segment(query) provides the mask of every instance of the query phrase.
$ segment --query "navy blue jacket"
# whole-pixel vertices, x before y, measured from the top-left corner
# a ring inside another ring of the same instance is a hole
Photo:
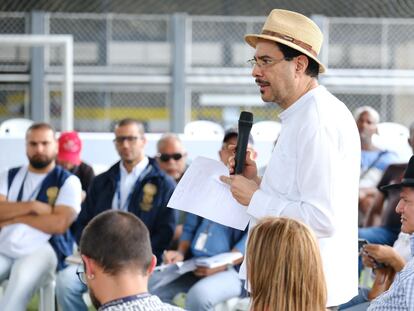
[[[49,172],[43,181],[40,189],[38,194],[36,200],[52,205],[55,204],[50,202],[47,194],[47,189],[55,187],[59,189],[61,188],[66,180],[71,174],[71,173],[61,167],[56,165],[53,170]],[[65,258],[73,253],[73,246],[74,240],[70,230],[68,230],[63,234],[53,234],[49,241],[53,248],[57,256],[58,260],[58,270],[63,269],[66,265]],[[8,188],[10,188],[13,180],[20,168],[21,167],[17,167],[9,170],[8,175]]]
[[[161,263],[162,253],[168,246],[172,239],[176,224],[176,214],[175,210],[168,208],[167,204],[175,188],[175,183],[172,178],[161,171],[154,159],[149,158],[149,164],[144,170],[141,183],[137,185],[132,194],[130,202],[128,207],[128,211],[134,214],[144,222],[148,229],[150,234],[152,249],[154,254]],[[83,202],[81,211],[73,227],[76,240],[79,243],[82,232],[85,227],[93,217],[106,210],[112,209],[112,203],[118,181],[120,177],[120,172],[119,161],[107,171],[95,177],[90,187],[85,201]]]

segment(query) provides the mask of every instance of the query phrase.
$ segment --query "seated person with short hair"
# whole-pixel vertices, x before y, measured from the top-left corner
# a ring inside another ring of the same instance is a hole
[[[65,267],[64,258],[72,254],[73,248],[73,238],[69,229],[80,210],[81,198],[81,185],[79,179],[56,164],[57,144],[54,130],[48,123],[35,123],[26,131],[26,153],[29,163],[20,167],[13,168],[0,174],[0,284],[3,280],[8,279],[8,284],[0,299],[0,311],[24,311],[31,297],[36,289],[53,281],[56,269],[60,270]]]
[[[92,219],[83,231],[80,243],[80,250],[84,271],[77,271],[81,281],[88,285],[90,298],[95,308],[101,311],[137,311],[142,310],[153,311],[177,311],[183,310],[161,302],[159,298],[148,293],[147,287],[148,279],[156,264],[156,258],[152,253],[148,229],[140,219],[131,213],[121,211],[111,210],[102,213]]]
[[[189,272],[184,274],[169,284],[154,289],[154,287],[160,277],[155,273],[150,280],[149,286],[150,292],[157,295],[165,302],[171,302],[178,293],[187,292],[185,308],[189,310],[211,310],[217,304],[231,298],[240,296],[242,291],[242,284],[235,267],[229,267],[225,265],[215,268],[198,267],[194,272]],[[164,255],[164,262],[171,263],[184,260],[183,258],[208,257],[231,251],[238,252],[244,254],[247,235],[247,231],[242,231],[224,226],[204,218],[188,213],[184,225],[183,232],[181,236],[177,251],[167,251]],[[233,155],[232,149],[229,149],[229,145],[235,145],[237,141],[238,132],[234,129],[227,131],[224,137],[222,147],[219,153],[222,162],[227,163],[228,158]],[[242,259],[235,263],[240,264]],[[251,143],[247,148],[252,148]],[[253,142],[250,138],[249,143]]]

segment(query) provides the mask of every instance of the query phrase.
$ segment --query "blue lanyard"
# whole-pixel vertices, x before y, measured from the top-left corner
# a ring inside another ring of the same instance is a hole
[[[121,173],[120,171],[117,177],[116,191],[117,199],[117,209],[119,210],[128,211],[128,208],[134,191],[139,185],[147,174],[151,169],[151,166],[148,165],[140,175],[137,179],[134,185],[130,191],[125,202],[123,206],[121,206],[121,200],[120,181],[120,177]]]
[[[28,170],[27,170],[24,177],[18,194],[17,201],[22,201],[23,194],[23,190],[26,180],[26,179],[28,175]],[[26,201],[31,201],[36,195],[39,192],[44,180],[41,182],[40,182],[29,196]]]

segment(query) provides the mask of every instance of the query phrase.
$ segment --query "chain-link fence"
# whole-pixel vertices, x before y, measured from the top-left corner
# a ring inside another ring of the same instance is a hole
[[[65,13],[45,13],[41,19],[45,34],[71,34],[74,39],[74,103],[75,129],[83,131],[109,131],[114,122],[125,117],[134,117],[143,121],[149,132],[163,132],[171,129],[172,120],[183,116],[173,115],[174,96],[178,91],[184,94],[182,104],[190,108],[182,122],[198,119],[212,120],[226,126],[236,123],[240,110],[248,109],[254,112],[255,120],[276,120],[279,111],[276,105],[262,103],[246,60],[252,57],[254,52],[243,40],[245,33],[259,33],[266,17],[208,16],[183,16],[184,23],[177,28],[172,15],[71,14]],[[316,20],[323,30],[326,40],[321,57],[330,69],[327,74],[320,77],[320,81],[352,109],[362,105],[370,105],[379,110],[383,121],[394,121],[409,125],[413,111],[414,61],[409,54],[414,46],[414,22],[407,19],[379,19],[329,18],[318,16]],[[31,100],[30,80],[36,78],[31,71],[31,49],[14,46],[1,46],[0,53],[0,120],[16,117],[31,117],[31,111],[37,107],[46,107],[51,122],[59,129],[62,109],[61,105],[63,48],[44,48],[44,81],[45,103],[35,105]],[[33,26],[33,14],[9,13],[0,13],[1,34],[30,33]],[[177,86],[174,82],[174,65],[182,62],[183,85]],[[178,44],[180,37],[185,44]]]

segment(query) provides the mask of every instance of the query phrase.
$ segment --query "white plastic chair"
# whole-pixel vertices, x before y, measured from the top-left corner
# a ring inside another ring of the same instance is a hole
[[[397,153],[401,161],[408,162],[408,160],[412,154],[412,152],[408,144],[409,133],[409,129],[405,126],[401,124],[392,122],[384,122],[377,125],[378,129],[378,135],[373,135],[373,144],[379,148],[388,150]]]
[[[270,140],[275,141],[277,138],[279,134],[281,129],[281,125],[279,122],[273,121],[260,121],[258,122],[253,124],[251,131],[254,140],[258,139],[259,140]]]
[[[6,120],[0,124],[0,136],[24,136],[27,130],[33,123],[33,121],[28,119],[20,118],[12,118],[14,119],[10,119]]]
[[[190,136],[211,136],[209,135],[219,136],[221,139],[224,135],[224,131],[223,127],[219,124],[211,121],[203,120],[196,120],[198,121],[193,121],[186,124],[184,130],[184,134]]]
[[[55,282],[54,280],[46,284],[39,289],[39,305],[38,310],[41,311],[55,311]],[[0,297],[4,292],[5,288],[7,287],[8,281],[7,279],[0,284],[1,293]]]

